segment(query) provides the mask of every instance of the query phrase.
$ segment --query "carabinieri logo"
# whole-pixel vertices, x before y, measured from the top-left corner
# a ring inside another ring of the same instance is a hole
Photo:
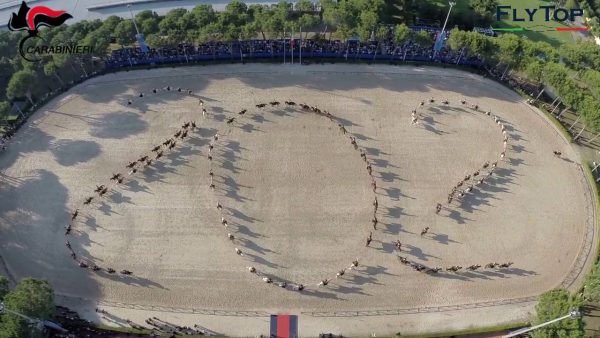
[[[67,20],[73,18],[70,14],[63,10],[54,10],[44,6],[36,6],[31,8],[23,1],[17,14],[13,12],[8,24],[9,31],[27,31],[28,35],[20,41],[19,48],[19,52],[24,59],[31,62],[39,61],[39,58],[33,59],[27,55],[40,54],[79,54],[90,53],[94,50],[89,46],[66,46],[61,45],[51,46],[45,45],[24,47],[25,42],[33,38],[41,38],[38,36],[39,28],[44,26],[49,27],[54,27],[62,25]]]

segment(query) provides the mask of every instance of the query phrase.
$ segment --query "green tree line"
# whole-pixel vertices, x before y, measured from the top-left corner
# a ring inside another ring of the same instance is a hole
[[[455,50],[464,50],[473,55],[481,55],[488,65],[496,66],[500,65],[507,70],[521,71],[531,81],[551,86],[565,105],[581,114],[586,126],[596,132],[600,131],[600,48],[592,41],[579,41],[574,44],[564,44],[558,51],[546,42],[537,42],[512,34],[503,34],[499,37],[490,37],[474,32],[468,32],[455,29],[451,32],[448,42],[449,47]]]

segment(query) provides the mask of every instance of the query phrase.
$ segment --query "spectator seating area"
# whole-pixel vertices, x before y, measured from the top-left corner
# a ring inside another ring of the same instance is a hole
[[[454,51],[444,48],[434,55],[433,45],[425,47],[410,41],[401,45],[389,41],[377,41],[361,42],[357,40],[350,40],[346,42],[338,40],[325,41],[292,39],[270,40],[218,41],[204,43],[197,46],[185,44],[172,48],[152,48],[149,53],[143,53],[140,48],[126,48],[113,51],[107,59],[107,67],[114,69],[143,65],[212,61],[242,61],[256,59],[280,59],[287,58],[290,62],[293,54],[295,61],[309,62],[313,59],[363,60],[370,61],[403,61],[436,62],[465,65],[482,66],[482,60],[477,56],[467,55],[461,51]],[[439,31],[427,30],[434,40]]]

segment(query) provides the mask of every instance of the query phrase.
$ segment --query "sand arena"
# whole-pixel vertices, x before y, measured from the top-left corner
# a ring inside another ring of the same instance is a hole
[[[12,278],[31,276],[51,280],[60,302],[80,310],[87,318],[123,326],[125,317],[142,325],[145,318],[156,316],[185,325],[197,323],[219,333],[238,336],[268,334],[268,314],[285,312],[300,315],[300,335],[309,337],[324,331],[352,335],[407,333],[455,329],[526,319],[532,313],[536,295],[555,287],[578,287],[595,247],[595,214],[593,201],[576,152],[544,117],[510,90],[477,75],[439,68],[339,65],[286,66],[249,64],[133,71],[102,76],[83,83],[46,105],[20,130],[0,158],[3,182],[0,191],[0,254]],[[117,184],[109,179],[115,173],[127,173],[126,165],[173,135],[187,121],[195,121],[198,127],[161,158]],[[480,169],[485,162],[499,161],[493,176],[462,198],[446,204],[447,195],[458,181]],[[131,277],[79,268],[65,246],[65,227],[75,209],[80,209],[68,239],[78,258],[105,268],[131,270]],[[493,118],[469,108],[471,103],[500,117],[509,137],[505,158],[501,161],[503,134]],[[287,99],[317,107],[333,114],[336,121],[283,104]],[[399,255],[427,267],[444,267],[437,275],[420,272],[400,263]],[[513,262],[509,268],[464,271],[468,265]],[[374,192],[365,162],[350,142],[350,135],[367,156],[377,186]],[[107,194],[84,207],[83,202],[101,184],[111,186]],[[437,101],[418,108],[419,123],[411,124],[411,111],[433,96]],[[336,273],[357,259],[360,266],[335,279]],[[115,315],[102,319],[93,310],[97,305]],[[280,100],[280,106],[257,109],[255,105]],[[376,230],[372,225],[375,196],[378,202]],[[464,267],[458,274],[444,271],[455,264]],[[332,279],[326,287],[316,285],[325,278]],[[439,214],[434,213],[437,202],[445,206]],[[373,240],[367,248],[364,242],[371,231]],[[300,283],[306,287],[302,292],[292,290]],[[562,158],[553,157],[554,149],[562,152]],[[397,239],[402,243],[402,252],[395,249]],[[203,118],[200,97],[208,114]],[[286,281],[286,289],[274,284]]]

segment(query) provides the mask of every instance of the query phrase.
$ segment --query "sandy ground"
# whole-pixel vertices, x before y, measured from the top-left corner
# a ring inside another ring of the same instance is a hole
[[[577,287],[595,248],[595,213],[590,191],[579,165],[578,155],[543,116],[522,102],[518,95],[493,82],[465,72],[432,68],[336,65],[319,66],[233,65],[129,72],[103,76],[81,84],[45,107],[17,134],[8,150],[0,155],[2,186],[0,190],[0,253],[14,277],[32,276],[49,279],[64,303],[80,309],[87,318],[122,324],[123,317],[139,322],[152,315],[184,324],[197,323],[220,333],[238,336],[268,334],[268,313],[299,313],[301,336],[313,336],[323,331],[355,335],[427,332],[502,323],[530,318],[536,295],[556,287]],[[106,184],[112,173],[125,172],[124,164],[143,155],[191,119],[200,126],[190,138],[150,168],[130,177],[124,185],[114,187],[108,196],[82,209],[82,202],[98,184]],[[464,199],[435,214],[435,203],[444,202],[453,185],[488,161],[498,160],[502,147],[502,134],[493,119],[460,105],[462,97],[505,120],[510,139],[506,157],[494,176]],[[374,194],[364,162],[336,125],[325,118],[284,107],[256,109],[257,103],[289,99],[320,107],[334,114],[368,154],[378,187]],[[401,265],[392,243],[399,238],[403,244],[402,256],[430,267],[513,262],[512,268],[430,276]],[[73,263],[65,246],[64,229],[72,209],[82,210],[70,240],[75,250],[100,266],[132,270],[135,276],[126,278],[83,270]],[[302,293],[269,285],[247,271],[248,265],[277,281],[306,284]],[[189,89],[204,99],[210,117],[203,119],[197,98],[176,92],[150,93],[167,85]],[[361,266],[322,288],[316,285],[357,259]],[[212,152],[216,190],[210,191],[208,144],[216,132],[220,137]],[[438,101],[419,110],[420,123],[411,125],[410,111],[432,96]],[[374,196],[379,202],[377,231],[371,227]],[[99,304],[115,317],[99,319],[92,309]],[[246,107],[249,111],[228,127],[224,121]],[[230,228],[223,228],[217,201]],[[370,230],[374,233],[370,248],[364,245]],[[439,102],[447,97],[453,103],[446,107]],[[225,236],[229,231],[237,237],[233,243]],[[552,150],[561,150],[562,158],[553,157]],[[235,246],[245,253],[240,257],[234,253]],[[430,232],[422,237],[420,232],[428,225]]]

